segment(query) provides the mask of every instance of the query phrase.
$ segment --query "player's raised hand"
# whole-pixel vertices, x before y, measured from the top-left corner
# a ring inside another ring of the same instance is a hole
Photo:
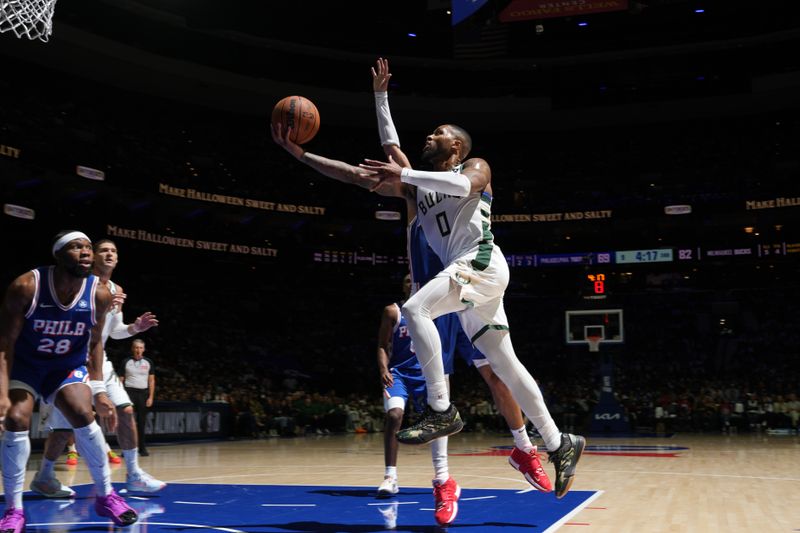
[[[138,333],[144,332],[153,327],[158,325],[158,321],[156,317],[153,313],[148,311],[144,313],[137,318],[134,323],[134,330]]]
[[[373,90],[376,92],[384,92],[388,91],[388,87],[390,76],[388,60],[383,58],[379,58],[376,62],[376,67],[371,68],[373,80]]]
[[[275,124],[270,123],[270,129],[272,137],[274,141],[297,159],[301,158],[305,152],[302,147],[290,140],[290,136],[292,132],[292,128],[290,127],[283,131],[283,125],[279,122]]]

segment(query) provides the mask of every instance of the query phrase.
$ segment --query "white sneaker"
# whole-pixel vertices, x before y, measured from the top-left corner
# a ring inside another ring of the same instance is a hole
[[[30,490],[47,498],[71,498],[75,496],[75,491],[69,487],[62,484],[59,480],[54,477],[43,479],[37,478],[35,477],[30,484]]]
[[[128,492],[140,492],[151,493],[159,491],[166,487],[167,484],[154,478],[148,474],[142,471],[141,473],[135,474],[128,474],[126,478],[126,487]]]
[[[399,489],[396,478],[384,478],[384,479],[378,488],[377,493],[377,498],[387,498],[392,496],[398,493]]]

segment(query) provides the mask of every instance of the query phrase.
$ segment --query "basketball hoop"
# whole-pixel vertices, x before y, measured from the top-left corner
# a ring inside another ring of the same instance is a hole
[[[587,343],[589,346],[589,352],[599,352],[599,345],[602,340],[602,336],[587,336],[586,339]]]
[[[46,43],[52,32],[52,18],[57,0],[0,0],[0,33],[11,31],[19,38],[26,37],[30,40],[38,39]]]

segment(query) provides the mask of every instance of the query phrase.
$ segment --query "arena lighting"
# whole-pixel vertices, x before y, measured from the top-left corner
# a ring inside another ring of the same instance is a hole
[[[695,9],[694,12],[700,14],[700,13],[704,13],[706,11],[703,9]]]
[[[587,22],[580,22],[579,21],[578,26],[583,27],[589,26]]]
[[[754,227],[753,227],[747,226],[749,227],[744,227],[744,232],[748,234],[752,234],[754,231]]]
[[[410,37],[417,37],[417,34],[415,33],[408,33],[407,35]]]

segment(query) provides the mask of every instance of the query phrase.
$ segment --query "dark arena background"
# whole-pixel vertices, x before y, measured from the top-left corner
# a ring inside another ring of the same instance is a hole
[[[402,279],[408,271],[405,203],[324,177],[287,154],[269,135],[271,107],[284,96],[301,94],[316,104],[322,124],[305,150],[353,164],[384,157],[377,133],[370,69],[381,56],[391,61],[390,102],[404,152],[417,164],[426,136],[440,124],[457,123],[473,135],[473,155],[489,161],[493,176],[492,231],[512,270],[505,301],[517,355],[537,380],[559,429],[585,435],[588,445],[566,498],[535,491],[506,461],[514,442],[481,377],[458,360],[450,392],[467,426],[450,440],[450,472],[463,488],[455,528],[473,531],[659,532],[800,531],[800,86],[800,4],[791,1],[571,0],[340,2],[229,0],[59,0],[49,42],[0,34],[0,180],[3,292],[18,274],[51,262],[50,243],[59,230],[75,229],[116,242],[121,262],[112,277],[126,288],[125,320],[152,310],[160,325],[140,335],[156,368],[156,399],[147,423],[150,456],[139,459],[146,470],[169,484],[163,491],[127,500],[140,514],[139,531],[352,532],[435,530],[428,447],[399,447],[400,493],[388,500],[374,498],[383,473],[383,406],[375,349],[382,308],[402,298]],[[55,469],[60,480],[78,490],[75,499],[50,500],[25,492],[27,531],[107,531],[110,525],[92,512],[92,484],[84,461],[67,468],[63,455]],[[25,489],[41,462],[44,434],[35,427]],[[117,366],[130,354],[130,340],[109,341],[106,352]],[[124,488],[124,464],[112,471],[115,487]]]

